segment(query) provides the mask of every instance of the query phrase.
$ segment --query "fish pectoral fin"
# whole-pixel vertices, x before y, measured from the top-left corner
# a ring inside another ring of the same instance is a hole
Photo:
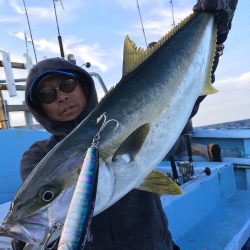
[[[168,176],[164,174],[157,171],[152,171],[144,180],[137,189],[145,191],[157,193],[161,195],[168,194],[168,195],[172,195],[183,194],[183,191],[181,187],[177,184]]]
[[[127,163],[129,163],[134,160],[136,156],[140,150],[148,134],[149,130],[150,127],[148,123],[146,123],[138,128],[127,137],[123,142],[115,153],[113,157],[112,161],[119,161],[117,160]]]

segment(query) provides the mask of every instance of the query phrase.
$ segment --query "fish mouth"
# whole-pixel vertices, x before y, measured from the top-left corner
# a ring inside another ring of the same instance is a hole
[[[1,230],[5,235],[16,239],[32,245],[37,245],[42,244],[45,240],[50,230],[49,226],[48,221],[44,220],[44,218],[41,218],[41,215],[37,214],[30,217],[28,217],[23,220],[13,224],[10,222],[4,222],[2,226],[1,225]]]
[[[56,240],[60,237],[61,231],[63,225],[62,220],[58,219],[52,220],[51,219],[47,210],[43,211],[39,211],[31,216],[24,218],[18,221],[13,221],[9,220],[0,225],[0,235],[7,236],[26,243],[30,245],[38,246],[39,247],[45,244],[50,244]]]
[[[49,229],[43,225],[36,223],[30,223],[22,224],[18,223],[14,225],[8,224],[4,224],[4,227],[0,230],[3,230],[6,234],[6,235],[26,243],[33,245],[38,245],[42,244],[45,240],[47,233],[48,235]]]

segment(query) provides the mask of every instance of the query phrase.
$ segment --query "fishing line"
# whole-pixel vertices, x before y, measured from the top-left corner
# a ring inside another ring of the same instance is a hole
[[[136,0],[138,10],[140,18],[142,29],[143,33],[146,46],[147,48],[148,44],[146,38],[145,32],[144,28],[141,14],[139,5],[138,0]]]

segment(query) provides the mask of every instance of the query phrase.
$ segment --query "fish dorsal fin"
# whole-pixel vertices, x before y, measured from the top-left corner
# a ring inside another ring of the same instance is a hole
[[[149,51],[142,48],[137,48],[136,44],[128,37],[128,34],[125,39],[124,45],[123,60],[123,76],[125,76],[136,68],[152,54]]]
[[[175,195],[182,194],[183,192],[181,187],[173,181],[170,177],[165,174],[161,173],[157,171],[152,171],[144,180],[137,189],[143,190],[145,191],[157,193],[161,195],[167,194],[170,195]]]
[[[122,161],[126,163],[129,163],[134,160],[137,154],[141,148],[146,138],[149,131],[149,124],[147,123],[138,128],[126,138],[127,139],[123,142],[115,153],[113,157],[112,161]]]
[[[157,50],[169,39],[183,26],[196,14],[193,13],[187,17],[178,24],[169,32],[165,35],[157,42],[151,47],[149,47],[146,49],[141,48],[136,46],[136,45],[127,35],[125,39],[124,45],[123,58],[123,76],[127,75],[140,65],[143,62],[148,58]]]
[[[202,90],[202,94],[200,95],[206,95],[213,94],[218,92],[218,90],[212,86],[211,81],[212,83],[212,73],[214,61],[216,51],[217,41],[217,28],[215,24],[213,30],[212,34],[211,51],[210,55],[209,62],[206,79],[205,82],[204,86]]]

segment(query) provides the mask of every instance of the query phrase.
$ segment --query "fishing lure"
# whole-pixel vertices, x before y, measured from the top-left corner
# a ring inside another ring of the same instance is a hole
[[[119,125],[118,121],[112,119],[107,121],[105,113],[100,117],[98,118],[97,123],[99,123],[104,117],[104,121],[99,131],[94,138],[91,147],[87,151],[83,164],[72,199],[69,207],[65,221],[60,240],[58,246],[58,250],[73,250],[84,249],[85,245],[90,233],[90,224],[93,216],[95,201],[97,187],[99,164],[99,152],[98,147],[100,139],[100,134],[108,123],[114,120],[117,124],[115,130]]]

